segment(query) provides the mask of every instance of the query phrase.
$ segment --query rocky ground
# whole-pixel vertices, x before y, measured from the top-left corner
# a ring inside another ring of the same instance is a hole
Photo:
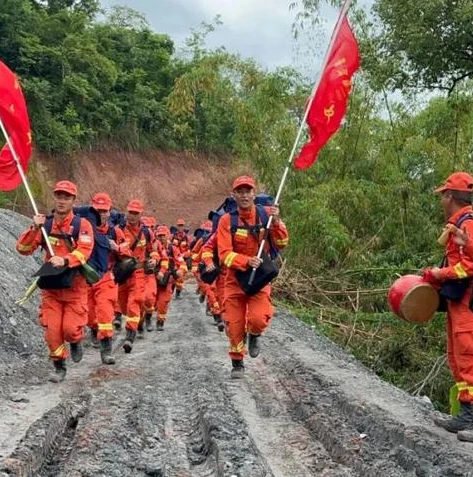
[[[24,309],[12,303],[22,294],[38,264],[34,261],[17,257],[0,271],[0,288],[3,294],[0,306],[1,331],[0,370],[0,476],[70,477],[129,476],[203,477],[208,476],[244,477],[341,476],[473,476],[473,447],[434,426],[431,420],[433,409],[429,403],[413,397],[383,382],[349,355],[286,312],[279,310],[264,340],[260,358],[247,360],[246,378],[241,381],[230,381],[226,337],[215,328],[194,294],[191,282],[181,300],[174,301],[164,332],[151,332],[136,343],[132,353],[126,356],[120,347],[123,335],[115,341],[116,366],[103,366],[97,350],[89,346],[81,363],[70,363],[67,379],[59,385],[45,382],[50,365],[46,362],[40,327],[36,323],[36,297]],[[1,230],[2,250],[13,250],[14,234]],[[2,213],[2,221],[11,220],[11,230],[21,229],[26,223],[18,223],[13,215]]]

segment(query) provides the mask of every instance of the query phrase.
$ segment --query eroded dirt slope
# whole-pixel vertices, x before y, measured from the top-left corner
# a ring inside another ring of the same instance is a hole
[[[79,186],[79,202],[87,203],[96,191],[108,191],[117,207],[124,208],[130,199],[137,198],[143,200],[146,206],[146,214],[155,215],[160,222],[171,224],[181,215],[193,227],[198,226],[206,217],[209,210],[221,204],[223,198],[229,193],[233,179],[242,172],[247,172],[249,168],[234,165],[229,161],[201,156],[167,153],[159,151],[140,153],[119,151],[107,152],[81,153],[68,161],[40,155],[35,161],[35,173],[39,182],[43,185],[44,201],[48,207],[52,204],[47,193],[58,179],[72,178]]]

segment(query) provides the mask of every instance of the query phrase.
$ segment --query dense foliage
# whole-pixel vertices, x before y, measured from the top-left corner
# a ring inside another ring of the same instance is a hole
[[[432,189],[454,170],[473,168],[473,90],[471,65],[473,29],[471,1],[428,0],[421,5],[405,0],[377,0],[372,17],[357,9],[350,14],[362,49],[363,72],[356,79],[348,115],[339,133],[322,152],[316,165],[308,171],[291,173],[282,200],[283,212],[292,233],[291,245],[286,254],[287,266],[301,268],[314,277],[334,277],[333,283],[353,290],[388,287],[397,274],[435,264],[443,253],[436,243],[443,219]],[[311,85],[293,69],[283,68],[268,73],[255,63],[222,50],[206,50],[205,39],[220,22],[192,31],[184,51],[177,54],[171,37],[151,31],[143,16],[125,7],[116,7],[105,17],[101,15],[97,0],[1,0],[0,7],[0,58],[19,74],[27,96],[37,149],[66,155],[82,148],[145,148],[154,147],[221,154],[252,164],[268,191],[274,193],[288,158]],[[339,338],[376,371],[409,389],[422,378],[445,350],[441,320],[421,329],[399,323],[386,311],[385,296],[379,294],[365,300],[352,312],[339,304],[338,319],[376,331],[381,324],[392,332],[368,345],[364,340]],[[320,0],[287,1],[295,14],[295,32],[317,24]],[[446,374],[429,392],[439,402],[445,397]],[[315,309],[302,311],[305,318],[317,323]]]

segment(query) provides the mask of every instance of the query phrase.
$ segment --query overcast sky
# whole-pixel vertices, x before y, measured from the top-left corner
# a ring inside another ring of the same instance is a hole
[[[198,27],[202,21],[210,22],[220,13],[223,24],[215,32],[210,35],[207,42],[210,47],[224,46],[230,53],[238,53],[247,58],[254,58],[259,64],[271,70],[279,66],[294,66],[310,77],[319,68],[329,40],[329,36],[337,17],[338,11],[327,6],[322,7],[323,25],[316,31],[306,33],[302,41],[295,42],[292,37],[291,28],[294,21],[295,12],[288,9],[293,0],[100,0],[105,8],[115,4],[128,6],[144,14],[154,31],[169,34],[177,46],[182,45],[184,39],[189,35],[191,28]],[[364,0],[364,4],[371,4],[373,0]]]

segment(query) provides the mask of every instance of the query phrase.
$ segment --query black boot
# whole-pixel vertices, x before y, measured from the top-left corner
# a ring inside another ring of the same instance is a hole
[[[203,304],[206,298],[204,294],[200,294],[199,299],[199,303]]]
[[[115,359],[112,355],[112,339],[110,338],[105,338],[100,341],[101,352],[100,350],[100,352],[102,363],[108,365],[115,364]]]
[[[473,430],[473,407],[472,403],[468,402],[460,402],[461,409],[458,415],[454,417],[447,418],[437,417],[434,418],[434,423],[438,426],[443,428],[449,432],[456,433],[460,431]]]
[[[125,353],[130,353],[132,350],[134,341],[136,336],[136,332],[131,330],[127,330],[126,335],[126,339],[123,344],[123,346]]]
[[[176,299],[180,299],[182,290],[180,289],[176,289],[175,293],[175,297]]]
[[[91,345],[94,347],[98,347],[100,343],[97,337],[98,331],[96,328],[91,328],[90,331],[90,335],[89,333]]]
[[[119,312],[115,312],[114,320],[113,321],[113,325],[116,330],[121,330],[122,326],[122,314]]]
[[[147,312],[144,316],[146,325],[146,331],[149,332],[153,331],[152,320],[151,322],[152,317],[152,313]]]
[[[137,332],[137,338],[140,339],[144,339],[144,321],[140,321],[138,325]]]
[[[259,341],[260,335],[257,335],[249,334],[248,340],[248,344],[249,354],[252,358],[256,358],[260,353],[260,345]]]
[[[214,324],[218,327],[219,332],[223,332],[224,330],[224,324],[221,318],[221,315],[219,314],[215,314],[217,315],[213,315],[214,320]]]
[[[232,359],[232,363],[231,378],[234,379],[241,379],[244,377],[244,373],[245,369],[243,360],[236,360]]]
[[[164,321],[159,321],[158,319],[157,324],[157,331],[164,331],[163,325],[164,327]]]
[[[55,369],[53,373],[50,374],[49,379],[50,382],[59,383],[63,381],[67,373],[66,362],[65,360],[54,360],[53,363]]]
[[[83,357],[83,349],[82,344],[81,342],[78,342],[74,343],[70,343],[71,358],[73,362],[77,363],[81,361]]]

